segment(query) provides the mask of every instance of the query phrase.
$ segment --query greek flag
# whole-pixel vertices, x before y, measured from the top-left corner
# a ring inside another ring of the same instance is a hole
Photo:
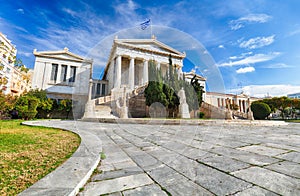
[[[141,29],[144,30],[150,25],[150,19],[148,19],[148,20],[140,24]]]

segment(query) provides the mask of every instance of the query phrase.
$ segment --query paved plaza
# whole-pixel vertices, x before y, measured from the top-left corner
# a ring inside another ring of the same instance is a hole
[[[85,180],[76,185],[80,190],[80,195],[183,195],[300,195],[300,124],[290,124],[282,126],[270,126],[223,123],[195,125],[123,124],[116,124],[74,121],[40,121],[32,124],[39,125],[58,127],[74,131],[82,136],[82,145],[71,159],[80,154],[87,170],[90,162],[97,162],[97,164],[91,163],[94,167]],[[68,183],[62,181],[69,175],[76,175],[70,181],[80,175],[76,172],[81,168],[73,169],[67,173],[59,174],[61,181],[46,186],[56,186],[51,191],[62,195],[67,193],[62,188]],[[45,182],[33,186],[33,191],[38,194],[43,192]],[[93,159],[87,158],[94,149],[97,154]],[[102,158],[98,164],[100,153]],[[71,163],[81,165],[77,161]],[[30,194],[29,188],[26,193]]]

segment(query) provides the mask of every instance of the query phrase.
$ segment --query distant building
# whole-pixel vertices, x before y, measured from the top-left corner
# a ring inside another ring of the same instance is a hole
[[[245,113],[247,112],[252,102],[255,101],[259,100],[259,98],[251,97],[247,95],[243,94],[238,94],[236,95],[232,94],[228,94],[213,92],[207,92],[206,94],[206,98],[205,102],[209,104],[223,109],[228,108],[229,108],[231,104],[232,106],[234,105],[238,106],[238,111]]]
[[[0,32],[0,71],[0,76],[2,83],[1,89],[3,90],[4,94],[9,94],[11,93],[11,89],[12,77],[14,70],[14,59],[15,61],[17,51],[14,45],[12,45],[11,41],[7,39],[7,37]]]
[[[12,45],[11,41],[7,39],[7,37],[0,32],[0,71],[1,89],[4,93],[5,94],[15,95],[19,96],[20,95],[24,92],[30,90],[31,86],[31,82],[32,70],[29,70],[26,72],[17,67],[14,66],[14,61],[16,60],[16,56],[17,52],[16,47]]]
[[[300,99],[300,93],[295,93],[293,94],[288,94],[287,97],[290,98],[296,99]]]
[[[31,83],[33,74],[33,70],[22,71],[22,70],[16,67],[13,70],[12,75],[10,87],[11,95],[16,96],[20,96],[22,93],[27,92],[31,90]]]
[[[197,74],[193,71],[189,72],[184,72],[183,74],[186,81],[190,83],[193,78],[195,77],[195,79],[197,79],[199,84],[202,86],[203,86],[204,94],[203,92],[202,98],[203,96],[203,101],[207,100],[206,99],[206,78],[204,78],[204,77]]]
[[[47,51],[39,52],[35,49],[33,53],[35,56],[34,75],[33,73],[32,88],[35,89],[39,89],[46,90],[48,97],[56,100],[71,99],[73,100],[73,105],[77,107],[73,109],[74,118],[81,118],[84,112],[84,107],[88,97],[89,87],[89,82],[91,77],[92,71],[92,60],[84,59],[84,58],[70,52],[69,52],[68,48],[64,48],[64,50],[58,51]]]

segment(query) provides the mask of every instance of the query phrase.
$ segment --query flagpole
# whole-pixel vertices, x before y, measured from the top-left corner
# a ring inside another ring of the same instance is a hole
[[[152,38],[152,20],[150,18],[150,38]]]

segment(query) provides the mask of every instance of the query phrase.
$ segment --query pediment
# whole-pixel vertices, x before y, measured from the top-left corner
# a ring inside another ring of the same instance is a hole
[[[155,52],[168,54],[185,57],[185,54],[180,52],[175,49],[164,44],[160,42],[155,39],[134,39],[130,40],[126,39],[122,40],[123,39],[121,39],[115,40],[115,43],[118,43],[116,44],[126,46],[136,49],[151,51]]]
[[[65,49],[61,51],[48,51],[40,52],[34,51],[34,55],[37,56],[49,58],[60,59],[64,60],[77,61],[82,61],[85,59],[81,57],[68,51],[68,50]]]

